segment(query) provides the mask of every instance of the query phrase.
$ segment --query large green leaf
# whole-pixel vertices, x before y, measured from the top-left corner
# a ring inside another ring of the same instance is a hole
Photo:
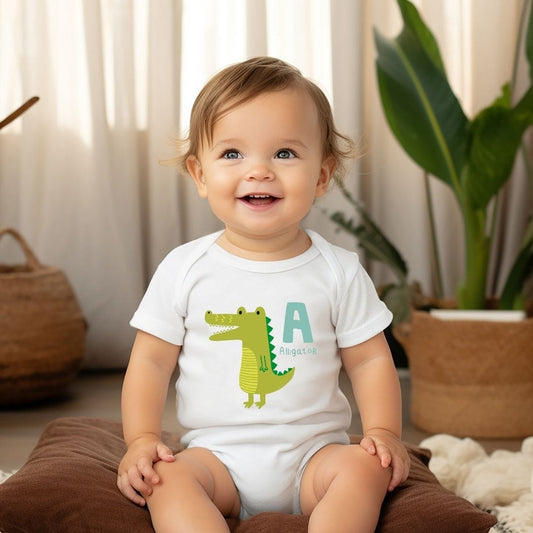
[[[511,269],[502,293],[499,304],[501,309],[523,309],[525,302],[521,300],[525,298],[523,289],[528,280],[533,277],[533,222],[530,222],[528,230],[525,237],[523,245]]]
[[[417,10],[413,4],[408,1],[402,0],[398,0],[398,4],[400,8],[401,14],[406,24],[416,35],[417,39],[435,66],[445,74],[444,64],[441,57],[437,41],[431,32],[423,22]]]
[[[398,0],[405,25],[396,39],[387,39],[374,30],[377,53],[376,65],[379,89],[386,118],[396,138],[413,160],[429,173],[434,175],[453,187],[459,195],[459,177],[466,157],[468,120],[463,111],[446,78],[436,41],[419,16],[413,5],[405,0]]]
[[[490,106],[481,111],[471,124],[471,142],[469,150],[468,169],[463,175],[464,181],[463,185],[466,191],[470,204],[476,208],[485,208],[492,197],[498,193],[510,176],[514,163],[517,151],[520,146],[523,134],[526,128],[533,123],[533,89],[530,88],[516,107],[512,109],[506,105],[506,97],[501,97]],[[508,94],[506,89],[503,94]]]

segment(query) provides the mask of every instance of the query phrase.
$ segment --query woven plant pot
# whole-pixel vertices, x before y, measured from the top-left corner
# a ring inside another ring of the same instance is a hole
[[[76,376],[83,358],[86,328],[84,319],[73,291],[64,273],[57,268],[41,265],[32,251],[18,232],[10,228],[0,229],[0,238],[9,234],[18,242],[26,257],[26,265],[0,265],[0,406],[16,406],[33,403],[56,396]]]
[[[416,426],[431,433],[447,433],[455,435],[483,438],[517,438],[533,435],[533,318],[515,322],[504,322],[465,320],[441,320],[421,311],[413,311],[410,332],[397,334],[406,348],[411,377],[411,419]]]

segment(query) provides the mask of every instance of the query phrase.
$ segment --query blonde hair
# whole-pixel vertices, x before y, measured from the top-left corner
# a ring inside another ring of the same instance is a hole
[[[289,88],[300,88],[308,93],[316,106],[319,116],[322,138],[323,158],[333,157],[336,163],[336,179],[344,174],[346,160],[354,158],[355,146],[351,138],[340,133],[336,129],[330,104],[322,90],[312,81],[304,77],[297,68],[281,60],[270,57],[256,57],[227,67],[212,77],[198,94],[191,111],[188,136],[178,142],[182,149],[175,161],[186,173],[186,161],[191,156],[198,156],[204,142],[211,143],[215,124],[225,114],[261,94],[268,92],[279,91]]]

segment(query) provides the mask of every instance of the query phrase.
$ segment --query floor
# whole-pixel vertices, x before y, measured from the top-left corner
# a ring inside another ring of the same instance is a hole
[[[61,397],[53,401],[29,408],[7,409],[0,409],[0,470],[10,472],[20,467],[24,462],[35,445],[43,429],[48,422],[56,418],[66,416],[89,416],[116,420],[120,420],[120,394],[123,372],[90,372],[84,371],[65,390]],[[399,371],[403,395],[404,425],[403,440],[416,444],[430,435],[413,426],[409,419],[410,384],[408,371],[403,369]],[[169,431],[179,432],[180,428],[175,420],[173,395],[169,394],[163,418],[163,428]],[[520,450],[521,440],[486,440],[481,442],[489,453],[495,449],[504,449],[515,451]],[[355,409],[350,432],[359,434],[361,430],[360,420]],[[345,374],[341,374],[341,386],[353,404],[353,397],[348,387],[349,383]]]

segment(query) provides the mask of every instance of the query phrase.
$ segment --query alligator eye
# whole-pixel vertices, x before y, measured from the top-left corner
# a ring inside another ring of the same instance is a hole
[[[213,313],[212,312],[211,310],[207,310],[206,313],[207,314],[209,315]]]
[[[259,309],[257,309],[256,312],[257,315],[260,315],[261,313]]]
[[[239,315],[243,315],[246,311],[244,307],[240,307],[237,312]]]

